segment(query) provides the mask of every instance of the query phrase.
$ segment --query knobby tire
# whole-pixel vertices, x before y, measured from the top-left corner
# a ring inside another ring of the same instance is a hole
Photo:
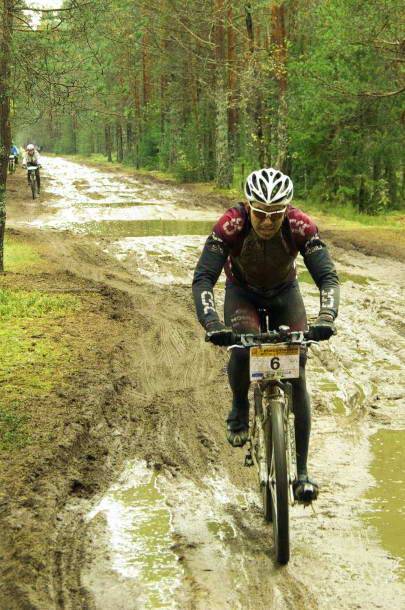
[[[286,447],[286,439],[284,430],[283,413],[282,404],[278,401],[270,401],[271,421],[271,436],[270,440],[272,465],[270,471],[275,480],[270,482],[271,490],[271,504],[275,549],[277,561],[281,564],[288,564],[290,553],[289,546],[289,490]]]
[[[271,493],[269,485],[269,477],[270,471],[269,469],[271,457],[271,427],[269,418],[268,417],[263,427],[265,448],[261,448],[266,451],[267,462],[268,466],[267,473],[267,481],[265,485],[261,484],[261,489],[264,519],[268,522],[272,522],[272,506]],[[263,397],[261,392],[257,386],[254,391],[255,412],[258,419],[261,419],[263,411],[262,404]]]
[[[30,183],[32,194],[32,198],[35,199],[37,195],[37,185],[36,178],[35,174],[31,174],[30,177]]]

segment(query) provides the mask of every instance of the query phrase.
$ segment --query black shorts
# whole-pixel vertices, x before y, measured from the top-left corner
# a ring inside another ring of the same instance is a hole
[[[270,329],[276,329],[282,325],[287,325],[293,330],[305,330],[307,326],[307,318],[304,304],[297,280],[285,285],[272,296],[265,296],[234,284],[227,282],[225,293],[224,314],[225,325],[232,327],[235,332],[259,332],[259,321],[258,308],[266,308],[269,312]]]

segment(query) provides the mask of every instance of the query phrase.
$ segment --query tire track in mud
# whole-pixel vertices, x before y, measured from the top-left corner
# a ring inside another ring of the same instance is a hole
[[[314,472],[321,471],[324,502],[320,501],[321,511],[315,521],[293,515],[296,554],[287,570],[277,570],[268,555],[271,544],[269,529],[251,519],[249,512],[238,518],[238,509],[231,503],[235,529],[241,543],[227,543],[234,562],[238,553],[254,564],[248,569],[244,584],[240,587],[240,573],[225,562],[222,567],[215,555],[216,572],[220,573],[211,579],[202,573],[208,570],[204,547],[212,545],[209,535],[197,544],[191,535],[182,534],[182,560],[194,582],[194,607],[238,607],[232,595],[236,590],[240,608],[259,607],[268,608],[270,602],[275,607],[291,607],[328,608],[334,599],[344,608],[381,608],[388,598],[393,608],[397,607],[400,588],[392,581],[387,589],[383,574],[391,573],[394,564],[375,546],[356,533],[362,526],[358,516],[361,511],[361,494],[370,482],[367,472],[367,437],[371,432],[367,416],[377,391],[384,396],[384,375],[369,379],[363,362],[355,363],[352,358],[361,340],[366,344],[372,361],[379,355],[389,363],[389,354],[380,352],[390,343],[378,334],[379,304],[375,307],[367,326],[357,325],[361,332],[353,332],[350,325],[365,317],[359,308],[360,292],[367,310],[369,302],[368,290],[350,285],[351,297],[337,347],[320,349],[313,359],[316,368],[331,373],[344,395],[345,415],[335,413],[334,407],[315,400],[315,412],[320,414],[316,423],[319,429],[313,436],[312,466]],[[218,386],[226,384],[224,377],[216,373],[225,364],[222,355],[207,358],[205,345],[200,349],[187,345],[189,359],[199,359],[199,379],[206,377],[202,388],[195,387],[195,369],[182,361],[178,339],[194,326],[182,310],[177,317],[170,316],[163,322],[158,313],[150,335],[152,346],[161,337],[161,347],[150,356],[150,364],[144,364],[147,372],[157,355],[159,362],[176,349],[181,371],[189,370],[193,382],[190,386],[188,374],[172,376],[173,371],[163,365],[163,375],[148,381],[145,393],[160,390],[162,379],[169,394],[176,386],[176,379],[182,379],[184,390],[195,394],[199,404],[212,413],[212,395],[209,388],[215,389],[215,403],[229,404],[229,396]],[[252,489],[252,479],[241,473],[241,460],[220,444],[223,425],[221,420],[214,429],[206,427],[203,438],[214,438],[220,449],[215,458],[216,472],[229,472],[241,489]],[[194,445],[191,438],[184,452],[184,446],[171,447],[171,454],[177,457],[181,473],[194,478],[198,472],[207,475],[207,467],[190,472],[190,448]],[[163,447],[171,442],[168,436],[173,420],[158,428]],[[172,290],[160,287],[161,293],[174,296],[177,303],[182,289]],[[336,522],[351,539],[342,542],[341,535],[336,533]],[[320,560],[323,564],[321,580],[313,579]],[[178,491],[178,483],[167,496],[169,504]],[[323,551],[333,539],[335,554]],[[322,583],[331,580],[330,593],[326,595]],[[216,597],[220,581],[223,594],[221,603]],[[314,382],[315,394],[324,397],[318,383]],[[364,446],[357,456],[352,445]],[[336,425],[340,430],[335,443],[330,440],[336,435]],[[159,312],[161,307],[155,302],[152,310]],[[301,561],[312,567],[302,570]],[[339,566],[337,577],[333,576],[337,562]],[[257,558],[262,553],[263,569]],[[198,343],[198,338],[191,333],[191,340]],[[326,468],[320,468],[319,455]],[[372,589],[375,600],[368,600]],[[353,584],[357,590],[348,594]],[[372,559],[366,558],[372,548]],[[357,460],[360,471],[353,467]],[[182,523],[188,521],[183,512]],[[304,523],[304,532],[297,528]],[[373,573],[373,582],[366,576]],[[340,497],[335,499],[337,488]],[[382,291],[381,287],[370,292]],[[192,510],[191,519],[196,520]],[[321,415],[326,408],[327,415]]]
[[[98,266],[98,252],[80,240],[78,253],[69,252],[70,246],[65,244],[65,260],[69,262],[69,268],[76,272],[76,261],[80,268],[80,273],[110,283],[115,289],[124,290],[131,295],[137,312],[136,331],[131,338],[127,337],[132,346],[133,359],[127,374],[135,383],[137,396],[142,404],[142,412],[138,409],[132,414],[136,421],[138,445],[135,453],[173,482],[171,494],[167,488],[167,502],[175,505],[181,481],[192,482],[195,490],[201,492],[201,480],[212,472],[217,474],[227,472],[236,481],[249,488],[252,484],[251,473],[244,473],[240,465],[241,458],[228,447],[223,434],[223,408],[213,410],[213,395],[217,406],[230,403],[223,370],[227,358],[222,352],[210,349],[205,343],[195,319],[188,288],[180,286],[163,289],[146,284],[140,284],[114,263],[110,263],[106,278]],[[241,514],[239,526],[236,517],[239,511],[233,505],[229,508],[234,512],[237,535],[226,553],[228,557],[222,566],[217,565],[212,579],[212,558],[207,551],[211,544],[218,549],[221,562],[222,547],[211,533],[198,544],[175,530],[180,541],[176,549],[185,571],[182,607],[210,608],[231,607],[269,607],[270,600],[274,598],[274,607],[292,607],[298,603],[315,608],[303,584],[294,589],[292,583],[286,588],[281,577],[277,586],[268,575],[277,573],[271,554],[271,537],[269,528],[264,528],[256,505],[255,525],[249,524],[249,512]],[[232,568],[232,554],[239,550],[238,563],[246,563],[244,556],[250,555],[249,546],[254,557],[259,553],[259,560],[248,559],[253,565],[243,568],[243,585],[238,584],[241,572]],[[73,530],[61,544],[61,548],[69,548],[69,540],[83,539],[82,524],[78,533]],[[66,602],[61,608],[74,608],[74,601]],[[98,561],[87,552],[87,561],[93,563]],[[209,486],[205,486],[209,506],[211,493]],[[78,578],[76,571],[72,577],[65,575],[67,581]],[[185,522],[194,520],[190,513],[184,517]],[[268,541],[262,544],[264,534]],[[65,570],[70,562],[64,561]],[[86,259],[86,270],[82,265]]]

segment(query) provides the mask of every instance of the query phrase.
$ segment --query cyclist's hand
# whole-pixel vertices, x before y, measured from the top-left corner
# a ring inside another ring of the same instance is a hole
[[[330,339],[332,335],[336,334],[336,328],[333,322],[332,316],[325,314],[320,314],[313,325],[311,325],[310,329],[310,338],[316,341],[322,341]]]
[[[230,346],[233,342],[233,333],[232,329],[228,328],[223,324],[219,321],[214,321],[208,323],[206,327],[206,340],[218,346]]]

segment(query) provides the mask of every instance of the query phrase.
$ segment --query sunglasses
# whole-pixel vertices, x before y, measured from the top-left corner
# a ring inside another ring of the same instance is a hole
[[[254,216],[259,220],[264,220],[268,217],[270,217],[275,216],[277,220],[277,218],[283,215],[286,209],[286,206],[281,209],[276,210],[267,212],[258,208],[255,208],[249,201],[249,206]]]

